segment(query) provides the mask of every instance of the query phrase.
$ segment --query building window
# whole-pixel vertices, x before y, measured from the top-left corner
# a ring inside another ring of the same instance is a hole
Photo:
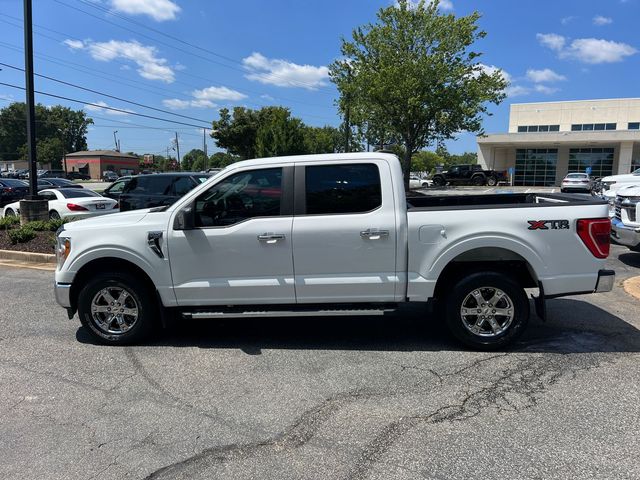
[[[527,132],[527,126],[518,126],[518,133],[523,133]]]
[[[594,130],[605,130],[605,124],[603,123],[597,123],[599,124],[594,124]]]
[[[592,124],[583,124],[582,126],[582,130],[585,131],[590,131],[594,130],[594,125]]]
[[[616,130],[617,124],[615,123],[607,123],[606,126],[606,130]]]
[[[571,129],[571,131],[582,131],[582,124],[572,124]]]
[[[515,185],[543,186],[554,186],[556,177],[556,168],[558,153],[558,149],[516,149],[516,160],[514,182]]]
[[[632,122],[628,123],[628,129],[631,130],[640,130],[640,122]]]
[[[571,131],[590,131],[597,130],[595,131],[612,130],[616,130],[617,123],[598,123],[594,124],[571,124]]]
[[[549,131],[554,132],[558,132],[559,130],[559,125],[550,125],[549,127]]]
[[[579,172],[584,173],[588,167],[591,167],[591,175],[594,177],[602,177],[612,175],[614,152],[614,148],[571,148],[569,154],[568,173]]]
[[[528,132],[538,132],[538,126],[528,126]]]
[[[549,126],[547,125],[540,125],[539,128],[539,132],[547,132],[549,130]]]
[[[518,133],[522,133],[529,132],[529,133],[555,131],[559,131],[559,125],[534,125],[530,126],[518,126],[517,129]]]

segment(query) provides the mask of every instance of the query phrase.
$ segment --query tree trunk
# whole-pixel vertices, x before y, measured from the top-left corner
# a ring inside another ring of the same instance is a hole
[[[406,143],[405,147],[405,151],[401,162],[403,173],[405,191],[409,193],[409,183],[411,167],[412,150],[412,146]]]

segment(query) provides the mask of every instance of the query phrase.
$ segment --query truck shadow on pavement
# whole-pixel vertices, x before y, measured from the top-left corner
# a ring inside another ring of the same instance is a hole
[[[629,252],[618,255],[618,260],[624,264],[630,267],[640,268],[640,253]]]
[[[250,355],[260,355],[264,349],[326,350],[401,351],[468,351],[450,336],[441,317],[412,306],[392,315],[369,317],[330,317],[262,318],[214,320],[181,320],[156,334],[149,342],[139,345],[141,347],[185,347],[239,349]],[[528,328],[516,343],[505,350],[511,352],[556,353],[640,352],[640,330],[614,315],[588,302],[571,299],[548,300],[548,321],[543,322],[532,312]],[[95,343],[82,326],[75,335],[80,343]]]

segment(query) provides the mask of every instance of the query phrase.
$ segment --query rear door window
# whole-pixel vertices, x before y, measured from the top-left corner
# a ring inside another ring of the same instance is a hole
[[[306,193],[305,197],[307,214],[336,214],[359,213],[367,212],[378,208],[382,203],[380,176],[378,168],[375,164],[346,164],[340,165],[308,166],[305,171],[305,177]]]
[[[132,178],[128,184],[124,188],[123,193],[131,194],[150,195],[171,195],[171,189],[174,178],[170,176],[150,175],[146,175]]]
[[[196,186],[195,185],[194,181],[191,177],[185,176],[180,177],[176,178],[173,184],[173,190],[172,195],[178,196],[180,197],[184,195]]]

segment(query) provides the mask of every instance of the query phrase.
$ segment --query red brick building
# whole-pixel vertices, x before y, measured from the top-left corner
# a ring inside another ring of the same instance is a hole
[[[90,175],[92,179],[100,179],[105,171],[110,170],[119,175],[135,174],[139,173],[139,161],[138,157],[116,151],[106,150],[95,150],[93,151],[82,151],[71,153],[66,155],[66,171],[71,172],[75,171]]]

